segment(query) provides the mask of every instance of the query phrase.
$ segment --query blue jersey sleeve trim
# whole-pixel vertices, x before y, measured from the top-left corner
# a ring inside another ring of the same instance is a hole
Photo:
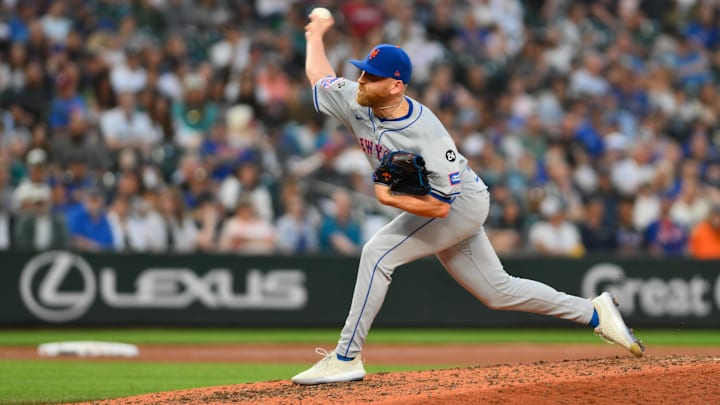
[[[446,197],[431,191],[430,194],[431,196],[440,201],[450,204],[453,202],[454,198]]]
[[[328,78],[333,78],[338,79],[338,77],[330,75],[328,75],[318,80],[317,82],[313,84],[313,96],[314,106],[317,112],[321,112],[320,109],[318,98],[318,84]]]
[[[461,193],[462,192],[457,192],[448,194],[434,188],[431,188],[431,192],[433,192],[441,196],[448,198],[454,196],[460,195]]]
[[[313,87],[313,94],[314,104],[313,102],[316,111],[319,112],[320,112],[319,104],[318,99],[317,89],[318,83],[315,83]]]

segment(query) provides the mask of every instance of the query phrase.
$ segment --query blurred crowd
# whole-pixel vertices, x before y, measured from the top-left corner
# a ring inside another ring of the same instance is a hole
[[[493,202],[485,229],[500,254],[541,254],[574,257],[597,253],[720,258],[720,8],[720,1],[684,0],[317,0],[3,0],[0,12],[0,249],[72,248],[81,250],[131,252],[228,252],[246,254],[358,253],[367,239],[398,212],[379,205],[373,196],[370,167],[352,135],[340,124],[313,111],[311,88],[304,74],[304,26],[312,6],[332,9],[337,24],[326,37],[326,51],[338,74],[354,79],[360,73],[346,60],[363,58],[375,44],[386,42],[402,46],[411,56],[415,70],[407,94],[429,106],[447,127],[458,146],[490,188]]]

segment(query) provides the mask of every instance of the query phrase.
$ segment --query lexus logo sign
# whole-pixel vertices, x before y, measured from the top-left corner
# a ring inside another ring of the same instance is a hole
[[[82,316],[88,309],[95,299],[97,285],[93,271],[87,262],[80,256],[64,251],[51,251],[39,255],[30,260],[23,268],[20,279],[20,291],[22,300],[29,311],[39,318],[51,322],[64,322],[74,320]],[[78,272],[82,278],[82,288],[78,291],[61,291],[61,286],[71,272]],[[40,277],[44,273],[38,284],[35,280]]]
[[[141,270],[136,276],[132,288],[119,291],[117,281],[119,272],[109,267],[102,267],[97,275],[88,262],[80,256],[67,251],[51,251],[34,256],[23,268],[20,277],[20,295],[27,309],[38,318],[50,322],[66,322],[76,320],[86,314],[96,302],[113,309],[161,309],[182,310],[196,303],[210,310],[222,309],[231,310],[297,310],[304,307],[308,298],[304,272],[299,269],[272,269],[264,272],[256,269],[238,273],[225,268],[214,268],[201,274],[187,267],[152,267]],[[236,291],[233,287],[238,276],[244,277],[244,291]],[[72,291],[68,286],[71,277],[73,282],[81,279],[81,285],[76,284]]]

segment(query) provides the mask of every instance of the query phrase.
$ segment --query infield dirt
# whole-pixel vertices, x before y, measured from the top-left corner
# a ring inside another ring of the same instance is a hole
[[[438,358],[427,358],[430,353],[440,354],[447,364],[466,364],[473,361],[477,366],[437,370],[395,373],[370,373],[364,381],[313,386],[298,386],[286,381],[277,381],[174,391],[95,402],[99,405],[134,404],[443,404],[713,404],[720,403],[720,347],[652,348],[644,358],[635,359],[614,346],[579,345],[575,346],[547,345],[477,345],[473,346],[430,346],[409,348],[404,346],[367,347],[367,356],[375,364],[408,362],[409,357],[425,364],[437,362]],[[195,356],[195,360],[212,360],[217,349],[225,352],[225,361],[242,358],[246,361],[263,361],[257,353],[273,353],[269,345],[254,348],[255,356],[250,360],[242,349],[238,352],[226,347],[215,347]],[[282,346],[282,353],[303,362],[311,348]],[[145,360],[161,360],[160,353],[145,351]],[[175,360],[190,361],[188,357],[175,350]],[[298,372],[311,364],[298,366]],[[270,354],[264,361],[273,361]],[[504,355],[504,361],[496,360]]]

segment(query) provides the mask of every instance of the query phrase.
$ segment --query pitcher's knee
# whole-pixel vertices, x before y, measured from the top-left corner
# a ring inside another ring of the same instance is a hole
[[[485,306],[492,310],[509,310],[512,306],[512,302],[504,296],[494,296],[492,297],[486,297],[482,300]]]
[[[516,303],[514,294],[511,294],[512,288],[512,277],[509,276],[501,277],[493,282],[490,286],[492,289],[492,293],[486,295],[483,299],[483,303],[489,308],[495,310],[504,310],[511,309]]]
[[[371,239],[362,246],[361,253],[361,258],[365,258],[369,259],[371,255],[372,256],[377,255],[378,250],[379,251],[378,247],[374,244],[372,239]]]
[[[368,243],[363,247],[360,260],[360,269],[367,269],[371,271],[380,271],[383,275],[389,279],[394,271],[394,268],[389,265],[387,258],[383,255],[379,254],[379,250],[374,248]]]

